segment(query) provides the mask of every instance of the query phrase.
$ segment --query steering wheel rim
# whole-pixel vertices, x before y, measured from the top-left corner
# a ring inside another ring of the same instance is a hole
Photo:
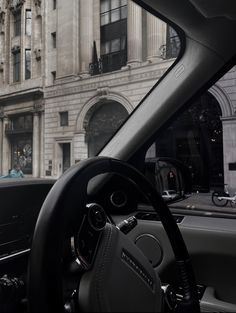
[[[30,312],[50,312],[53,310],[57,312],[63,312],[63,298],[61,284],[61,266],[60,262],[63,239],[69,228],[68,225],[72,225],[74,220],[82,221],[87,199],[87,187],[90,180],[96,176],[108,173],[118,174],[125,177],[135,183],[143,192],[159,215],[161,221],[168,237],[175,256],[184,293],[183,300],[177,311],[190,312],[200,312],[198,297],[194,274],[187,249],[179,229],[168,207],[162,198],[148,181],[145,176],[130,165],[122,161],[111,158],[103,157],[94,157],[81,162],[72,167],[59,178],[49,193],[41,209],[35,229],[32,246],[29,267],[28,291],[29,307]],[[81,210],[78,210],[78,200],[80,205]],[[65,208],[65,203],[70,205]]]

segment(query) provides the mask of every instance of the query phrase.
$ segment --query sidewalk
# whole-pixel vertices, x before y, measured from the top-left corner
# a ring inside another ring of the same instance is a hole
[[[175,208],[182,208],[191,210],[211,211],[229,213],[235,213],[236,215],[236,206],[232,208],[229,202],[226,207],[218,207],[213,204],[211,198],[211,193],[193,193],[185,199],[181,201],[179,201],[175,203],[170,204],[169,206]]]

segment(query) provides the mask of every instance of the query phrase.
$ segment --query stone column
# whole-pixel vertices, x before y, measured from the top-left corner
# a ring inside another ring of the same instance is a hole
[[[41,117],[40,136],[41,140],[40,141],[40,153],[41,151],[40,160],[40,177],[44,177],[45,175],[45,158],[44,160],[45,152],[44,145],[45,141],[44,139],[45,129],[44,122],[45,114],[43,110],[41,113]]]
[[[80,55],[80,74],[89,74],[89,65],[92,61],[93,38],[93,1],[89,0],[80,0],[80,37],[79,47]]]
[[[85,137],[86,137],[86,132],[84,131],[80,131],[76,133],[75,132],[74,141],[74,159],[76,163],[81,160],[86,159],[88,156],[88,149]]]
[[[128,43],[128,64],[132,66],[133,65],[137,65],[142,62],[142,11],[141,7],[140,7],[132,1],[128,1],[128,39],[127,37]]]
[[[36,111],[35,110],[33,117],[33,177],[39,177],[40,175],[40,134],[40,113]]]
[[[160,47],[165,44],[166,44],[166,23],[165,23],[156,17],[149,13],[147,13],[147,60],[151,62],[153,62],[157,61],[160,57]]]
[[[78,42],[78,38],[79,26],[78,27],[79,19],[79,10],[78,6],[81,1],[75,0],[66,1],[64,0],[57,0],[57,8],[56,12],[57,16],[56,39],[56,46],[57,64],[56,75],[57,79],[77,75],[79,70],[78,65],[79,46]],[[88,0],[88,5],[94,1]],[[89,21],[87,27],[91,27],[89,25],[92,21]],[[47,2],[52,2],[51,0]]]
[[[2,131],[3,136],[2,137],[2,173],[3,175],[7,175],[9,170],[11,166],[11,161],[10,146],[9,141],[6,135],[5,130],[8,123],[8,119],[5,115],[3,118]]]

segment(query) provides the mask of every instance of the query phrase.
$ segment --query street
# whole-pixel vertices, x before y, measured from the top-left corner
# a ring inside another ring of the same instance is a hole
[[[230,203],[226,204],[228,205],[224,207],[218,207],[213,204],[211,198],[211,193],[192,193],[189,197],[189,194],[186,199],[183,200],[169,205],[170,207],[192,209],[192,210],[211,211],[227,213],[235,213],[236,215],[236,206],[232,207]]]

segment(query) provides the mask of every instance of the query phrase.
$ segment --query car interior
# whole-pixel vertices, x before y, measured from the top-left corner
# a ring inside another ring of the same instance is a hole
[[[0,312],[212,312],[236,312],[236,222],[235,215],[185,210],[177,206],[191,190],[191,178],[187,168],[177,160],[166,158],[152,161],[145,156],[157,137],[164,136],[167,128],[185,108],[192,103],[236,64],[236,41],[232,39],[232,29],[236,29],[236,5],[234,1],[186,0],[134,0],[139,6],[173,26],[181,39],[181,52],[173,64],[141,102],[97,156],[81,161],[70,168],[58,179],[5,179],[0,181],[1,208],[0,213]],[[178,177],[178,187],[174,199],[162,199],[153,169],[157,162],[168,162]]]

